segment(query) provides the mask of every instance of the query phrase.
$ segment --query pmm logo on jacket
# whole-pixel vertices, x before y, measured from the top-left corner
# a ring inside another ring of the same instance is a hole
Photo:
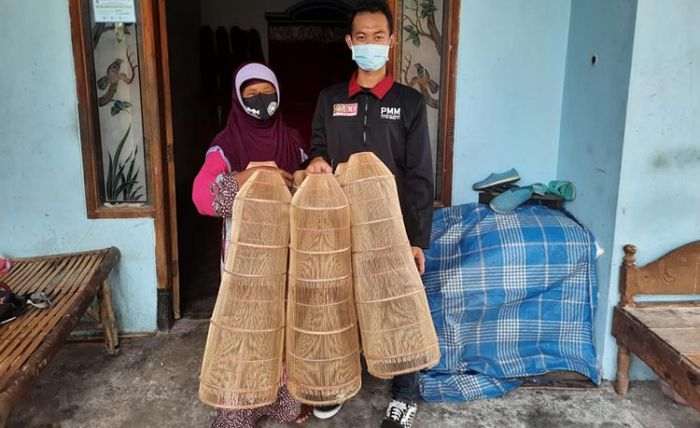
[[[399,107],[381,107],[380,116],[381,119],[398,120],[400,120],[401,116],[401,108]]]

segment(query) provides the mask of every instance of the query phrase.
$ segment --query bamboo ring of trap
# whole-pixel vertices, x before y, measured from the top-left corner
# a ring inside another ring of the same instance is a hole
[[[285,324],[284,307],[289,235],[289,206],[292,196],[279,173],[261,170],[252,175],[239,191],[233,204],[231,236],[218,296],[211,320],[203,361],[199,391],[200,399],[205,403],[218,408],[239,409],[260,407],[276,401],[281,380]]]
[[[437,364],[440,358],[438,341],[420,274],[417,270],[405,229],[394,176],[391,172],[374,154],[366,152],[352,155],[347,163],[339,165],[337,171],[339,181],[350,203],[352,221],[353,265],[355,297],[364,354],[370,374],[380,378],[387,378],[428,368]]]
[[[360,349],[353,293],[350,212],[348,201],[334,176],[330,174],[309,174],[300,184],[291,202],[290,215],[290,257],[288,291],[286,360],[288,372],[287,387],[293,397],[304,404],[325,405],[342,403],[359,392],[361,385]]]

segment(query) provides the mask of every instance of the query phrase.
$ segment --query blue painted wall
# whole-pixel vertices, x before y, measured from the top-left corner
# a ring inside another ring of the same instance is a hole
[[[559,131],[565,68],[570,6],[570,0],[462,0],[461,5],[454,156],[453,203],[475,202],[476,196],[470,185],[492,172],[506,170],[515,166],[525,182],[547,181],[555,178],[557,171]]]
[[[568,209],[590,228],[606,252],[598,261],[598,273],[600,288],[599,308],[594,327],[597,349],[601,352],[609,331],[607,323],[612,302],[607,298],[610,294],[610,278],[621,162],[623,146],[636,8],[636,0],[572,0],[562,112],[557,178],[574,182],[577,188],[577,199],[566,205]]]
[[[154,331],[156,327],[156,285],[154,239],[154,225],[152,219],[122,220],[87,220],[86,214],[74,71],[67,1],[21,0],[4,0],[0,17],[0,49],[12,73],[4,72],[0,81],[0,189],[3,197],[0,206],[0,252],[15,257],[117,246],[122,252],[121,262],[112,277],[113,297],[120,330],[128,332]]]
[[[615,377],[616,346],[610,335],[612,307],[618,302],[618,269],[622,245],[631,241],[641,246],[640,263],[645,263],[690,240],[700,239],[700,195],[682,183],[696,183],[700,177],[700,138],[697,121],[700,116],[700,96],[698,92],[700,29],[700,4],[693,0],[680,0],[669,4],[649,0],[601,0],[541,1],[527,2],[514,0],[489,2],[467,0],[462,2],[458,72],[453,203],[457,204],[475,200],[470,184],[492,172],[516,166],[526,182],[545,181],[554,176],[576,182],[579,198],[568,207],[591,228],[607,252],[598,262],[601,289],[595,333],[605,379]],[[650,378],[650,372],[634,362],[632,374],[633,378]],[[591,64],[591,56],[597,56],[596,66]]]
[[[687,242],[700,239],[700,194],[695,186],[700,182],[700,24],[700,2],[693,0],[675,0],[669,3],[652,0],[639,0],[632,60],[625,134],[616,218],[613,254],[613,267],[621,262],[623,244],[633,243],[638,246],[638,263],[644,264]],[[608,377],[614,376],[616,348],[613,338],[608,337],[604,354],[604,368]],[[618,289],[611,287],[610,294],[604,297],[610,305],[618,301]],[[633,363],[633,376],[639,378],[651,374]],[[618,284],[619,272],[613,268],[610,280],[612,284]],[[606,326],[609,332],[611,320],[608,315]]]

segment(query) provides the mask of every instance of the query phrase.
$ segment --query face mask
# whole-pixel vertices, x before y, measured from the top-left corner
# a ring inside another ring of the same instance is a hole
[[[243,103],[245,106],[245,111],[250,115],[257,119],[265,121],[270,119],[274,115],[278,108],[277,95],[276,93],[268,94],[262,94],[262,93],[251,97],[243,98]]]
[[[365,44],[360,45],[352,45],[352,58],[362,70],[369,71],[376,71],[382,68],[388,60],[389,45]]]

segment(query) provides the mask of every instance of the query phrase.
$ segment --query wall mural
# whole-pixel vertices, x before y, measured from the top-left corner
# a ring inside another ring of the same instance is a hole
[[[142,123],[140,81],[138,70],[138,45],[135,24],[109,24],[92,22],[92,33],[93,55],[95,70],[103,172],[103,186],[102,201],[107,205],[135,205],[139,206],[148,201],[145,162],[145,152]]]
[[[402,27],[399,33],[401,37],[400,47],[401,51],[400,77],[401,82],[416,89],[424,95],[428,107],[427,111],[432,155],[434,166],[437,160],[437,153],[440,95],[440,87],[443,41],[442,37],[444,0],[402,0],[399,8],[402,12]]]

